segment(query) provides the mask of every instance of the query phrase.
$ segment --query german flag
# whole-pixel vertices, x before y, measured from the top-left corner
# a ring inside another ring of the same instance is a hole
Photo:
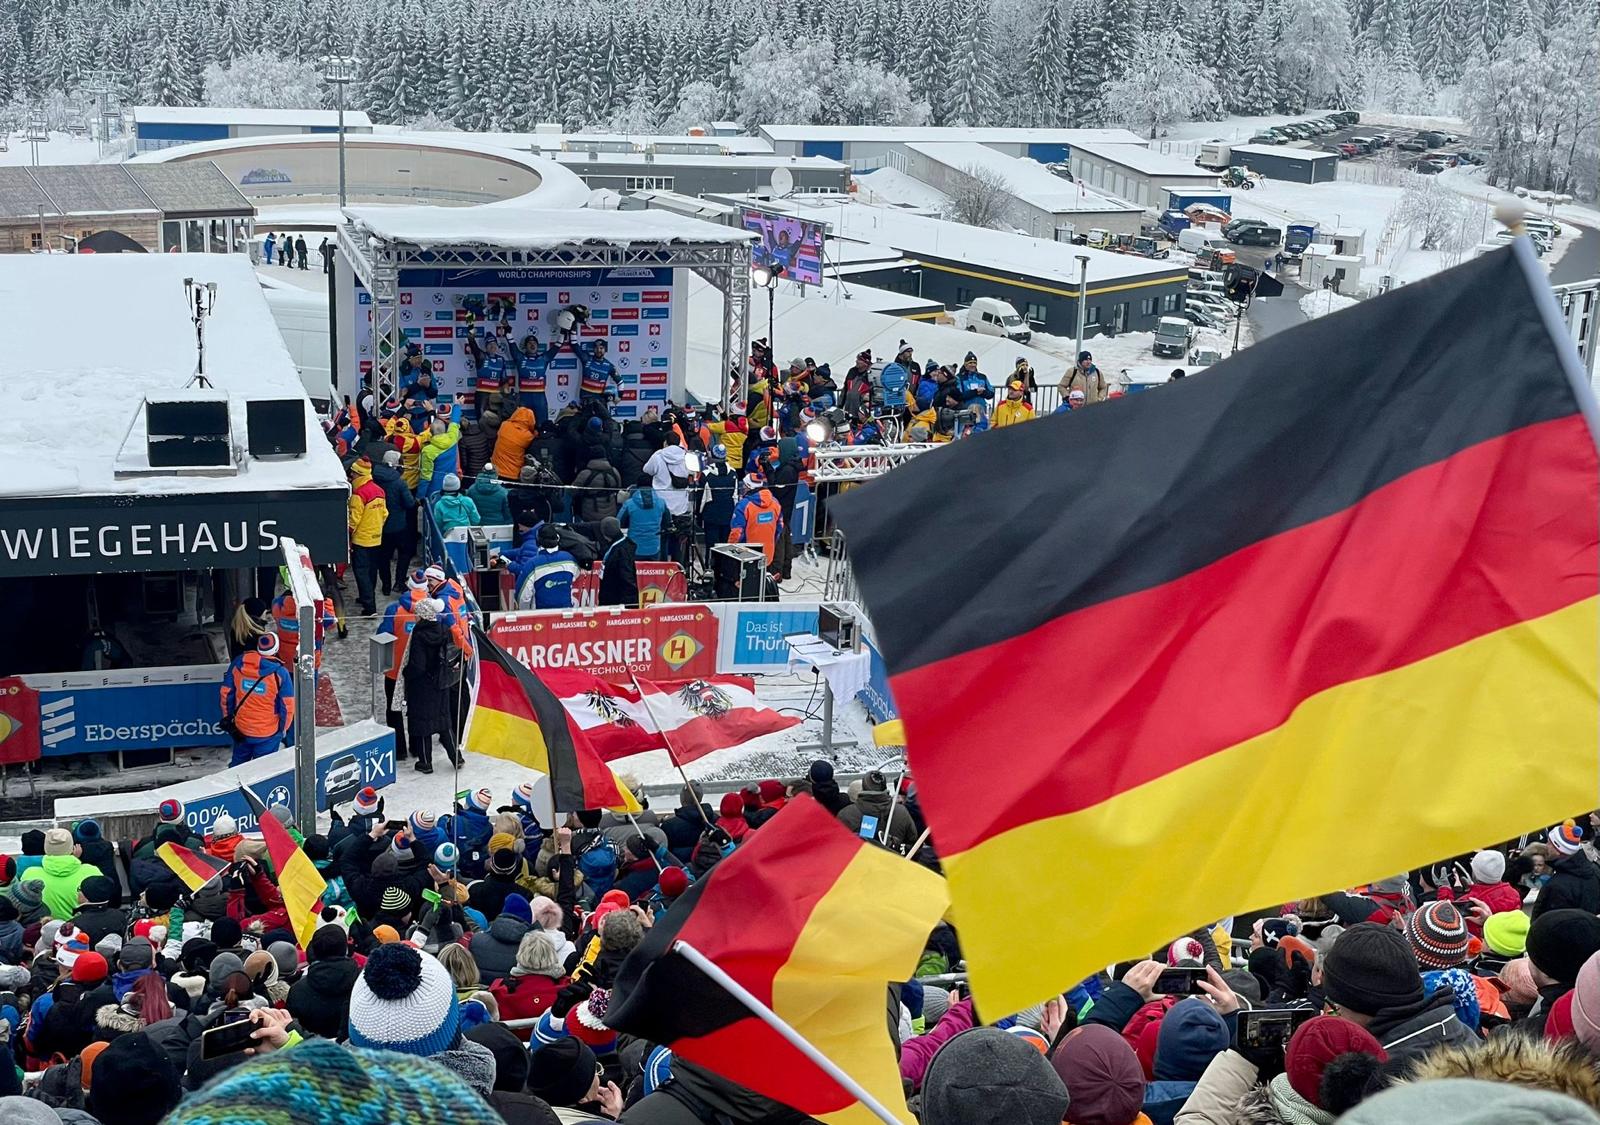
[[[606,1020],[613,1027],[670,1047],[675,1054],[829,1125],[877,1120],[852,1095],[674,949],[685,942],[717,965],[892,1111],[908,1122],[894,1048],[889,1036],[886,984],[910,978],[929,934],[948,906],[944,883],[937,875],[854,836],[808,796],[791,802],[691,889],[653,926],[619,971]]]
[[[571,721],[558,696],[531,671],[520,664],[475,624],[473,628],[481,660],[475,698],[463,740],[467,750],[522,764],[549,776],[557,812],[604,808],[627,812],[642,812],[642,807],[599,756],[582,729]]]
[[[204,853],[197,853],[183,846],[165,842],[156,849],[156,854],[183,882],[191,892],[198,891],[228,867],[228,862]]]
[[[321,899],[328,887],[305,852],[301,850],[277,818],[269,814],[261,814],[259,822],[262,833],[297,943],[302,949],[306,949],[320,921]]]
[[[1597,787],[1597,551],[1600,529],[1593,400],[1558,320],[1547,279],[1522,239],[1517,246],[1262,342],[1194,378],[1079,412],[989,434],[928,454],[836,502],[905,728],[920,801],[943,861],[975,991],[986,1011],[1011,1012],[1114,960],[1143,953],[1214,919],[1384,877],[1593,808]],[[1025,941],[1015,933],[1015,903],[1049,903],[1031,914]]]

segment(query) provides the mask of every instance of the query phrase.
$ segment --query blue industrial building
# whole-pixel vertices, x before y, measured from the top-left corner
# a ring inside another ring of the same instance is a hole
[[[126,131],[132,142],[130,154],[161,149],[195,142],[256,137],[321,133],[334,134],[338,132],[338,112],[329,110],[217,108],[209,107],[162,107],[141,106],[131,109],[131,127]],[[347,110],[344,115],[346,133],[369,134],[374,130],[366,112]]]

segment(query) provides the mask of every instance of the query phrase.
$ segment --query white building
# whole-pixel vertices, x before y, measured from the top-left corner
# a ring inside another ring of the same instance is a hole
[[[202,141],[303,134],[338,134],[339,113],[333,110],[298,110],[157,106],[136,106],[131,109],[131,128],[126,131],[132,139],[132,152],[143,152]],[[348,109],[344,114],[346,133],[370,134],[374,129],[367,113]]]
[[[1089,187],[1143,207],[1159,209],[1166,205],[1168,187],[1217,189],[1220,177],[1199,168],[1188,158],[1161,154],[1142,144],[1083,142],[1074,144],[1069,163],[1074,178]]]
[[[1011,156],[1027,157],[1043,164],[1068,161],[1073,148],[1081,143],[1140,144],[1138,135],[1123,129],[1065,129],[792,125],[772,124],[758,126],[758,132],[779,155],[821,156],[847,163],[854,172],[867,172],[887,165],[889,153],[897,146],[912,143],[974,142]]]

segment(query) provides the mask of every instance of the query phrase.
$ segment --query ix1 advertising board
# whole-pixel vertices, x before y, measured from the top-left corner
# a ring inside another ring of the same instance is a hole
[[[622,384],[612,414],[621,419],[639,418],[649,406],[683,400],[685,343],[681,338],[678,298],[671,269],[629,267],[621,268],[479,269],[403,269],[397,295],[397,316],[403,339],[420,345],[441,390],[471,401],[475,370],[467,344],[469,321],[474,322],[481,342],[504,320],[516,349],[530,332],[537,335],[541,349],[561,338],[554,328],[554,316],[568,305],[589,307],[588,323],[574,330],[571,342],[585,346],[603,339]],[[372,297],[351,272],[353,329],[344,367],[355,374],[353,380],[340,370],[340,391],[353,395],[356,381],[365,384],[374,356]],[[548,364],[546,394],[551,416],[578,397],[580,364],[571,347],[564,347]]]

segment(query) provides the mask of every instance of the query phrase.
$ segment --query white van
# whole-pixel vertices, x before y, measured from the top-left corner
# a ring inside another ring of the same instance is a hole
[[[338,401],[332,382],[328,303],[326,298],[294,286],[263,285],[263,292],[286,347],[300,373],[302,383],[319,414],[328,415],[330,403]]]
[[[979,297],[969,306],[966,330],[982,334],[1000,337],[1027,344],[1031,339],[1031,331],[1012,305],[996,297]]]
[[[1178,233],[1177,244],[1179,248],[1190,253],[1197,253],[1207,248],[1224,248],[1228,245],[1218,232],[1201,227],[1188,227]]]

